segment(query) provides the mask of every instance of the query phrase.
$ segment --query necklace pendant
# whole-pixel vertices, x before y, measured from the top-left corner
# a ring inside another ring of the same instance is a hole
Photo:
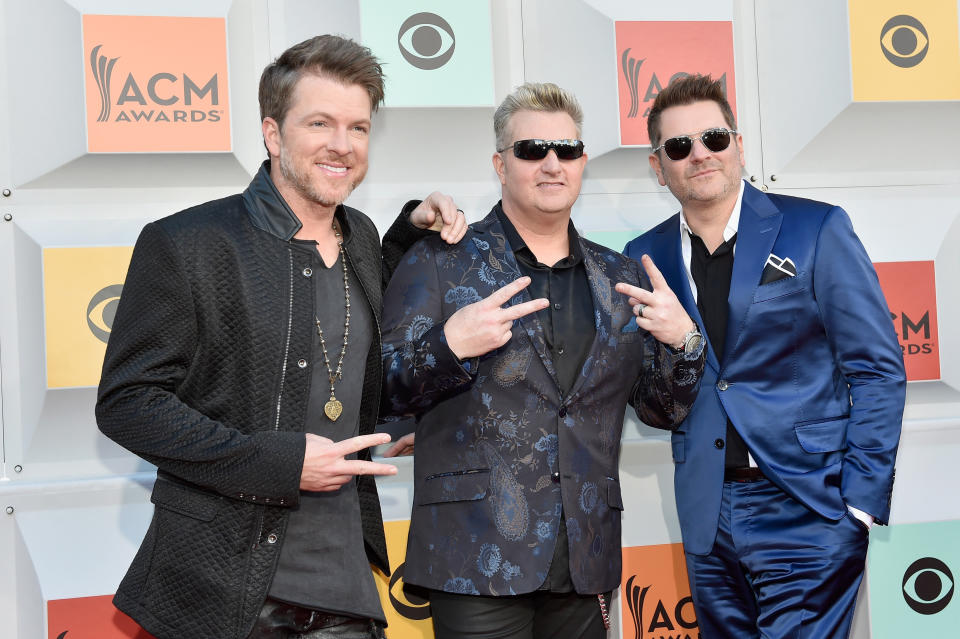
[[[324,411],[327,417],[332,421],[336,421],[342,413],[343,409],[342,403],[334,397],[332,395],[330,399],[324,406]]]

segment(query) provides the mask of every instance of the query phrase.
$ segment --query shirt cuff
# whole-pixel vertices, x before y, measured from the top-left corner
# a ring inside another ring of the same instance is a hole
[[[865,525],[869,529],[871,528],[875,520],[873,516],[863,511],[852,506],[847,505],[847,507],[851,514]]]

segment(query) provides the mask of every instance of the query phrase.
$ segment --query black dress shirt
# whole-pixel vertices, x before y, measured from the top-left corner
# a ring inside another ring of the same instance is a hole
[[[587,277],[577,233],[572,222],[568,222],[569,255],[550,266],[540,262],[526,244],[499,205],[497,213],[521,272],[532,279],[527,289],[532,299],[547,298],[551,305],[536,314],[543,327],[546,343],[550,349],[561,394],[566,395],[572,387],[595,338],[595,328],[593,298]],[[561,516],[554,553],[549,571],[540,589],[555,592],[573,592],[569,569],[569,545],[564,516]]]
[[[571,220],[568,224],[569,255],[551,266],[541,263],[528,247],[502,209],[498,207],[497,213],[521,272],[532,279],[527,289],[532,299],[547,298],[551,305],[536,314],[543,327],[546,342],[551,352],[561,392],[566,396],[579,375],[581,366],[592,346],[595,336],[595,326],[593,298],[587,277],[579,242],[579,237]]]
[[[715,353],[721,364],[724,352],[728,318],[728,301],[734,258],[735,234],[710,254],[702,239],[691,233],[691,274],[697,289],[697,307],[703,320],[705,329]],[[742,438],[728,418],[725,454],[725,468],[739,468],[748,466],[748,451]]]

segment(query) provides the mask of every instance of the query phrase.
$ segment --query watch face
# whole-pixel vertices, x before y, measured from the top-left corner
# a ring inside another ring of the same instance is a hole
[[[691,352],[695,352],[700,348],[703,341],[703,336],[698,333],[697,334],[691,335],[686,344],[685,351]]]

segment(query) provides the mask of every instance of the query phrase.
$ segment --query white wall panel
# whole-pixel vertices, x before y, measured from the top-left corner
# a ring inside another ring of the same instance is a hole
[[[813,0],[806,2],[756,2],[756,35],[765,178],[781,187],[932,184],[956,182],[960,163],[956,155],[924,150],[929,140],[937,140],[945,149],[960,145],[960,132],[954,124],[960,120],[960,101],[924,101],[912,98],[909,89],[903,89],[899,101],[855,101],[848,2],[833,0]],[[959,83],[960,74],[947,72],[936,82]],[[876,32],[876,55],[880,57],[880,32]]]
[[[152,467],[101,436],[94,421],[95,383],[51,388],[47,349],[51,318],[46,302],[45,250],[131,246],[143,224],[192,205],[241,191],[265,157],[256,100],[261,69],[290,45],[319,33],[332,32],[362,39],[360,0],[0,0],[0,149],[0,188],[11,192],[0,197],[0,348],[0,551],[0,581],[0,616],[9,632],[24,639],[45,636],[49,600],[112,594],[149,523]],[[649,147],[620,144],[616,21],[732,21],[738,126],[746,142],[746,176],[757,187],[834,203],[845,207],[874,262],[934,262],[941,379],[909,383],[891,524],[960,520],[960,483],[949,473],[960,453],[960,343],[954,328],[960,321],[960,155],[960,100],[856,101],[850,6],[847,0],[694,0],[672,4],[647,0],[489,0],[494,105],[524,80],[556,82],[577,94],[585,110],[584,137],[590,159],[572,219],[585,236],[617,249],[680,208],[648,166]],[[225,18],[230,114],[230,151],[186,153],[88,153],[84,109],[84,77],[88,67],[81,29],[83,14],[156,15]],[[494,151],[491,105],[460,107],[384,107],[374,117],[368,178],[348,200],[386,230],[405,201],[438,190],[452,194],[471,222],[484,217],[501,193],[490,159]],[[628,410],[621,466],[625,547],[680,542],[668,434],[642,425]],[[412,499],[412,460],[400,459],[398,476],[378,480],[385,520],[406,520]],[[854,639],[871,637],[865,587],[855,620]],[[888,529],[874,528],[875,542],[889,539]]]

